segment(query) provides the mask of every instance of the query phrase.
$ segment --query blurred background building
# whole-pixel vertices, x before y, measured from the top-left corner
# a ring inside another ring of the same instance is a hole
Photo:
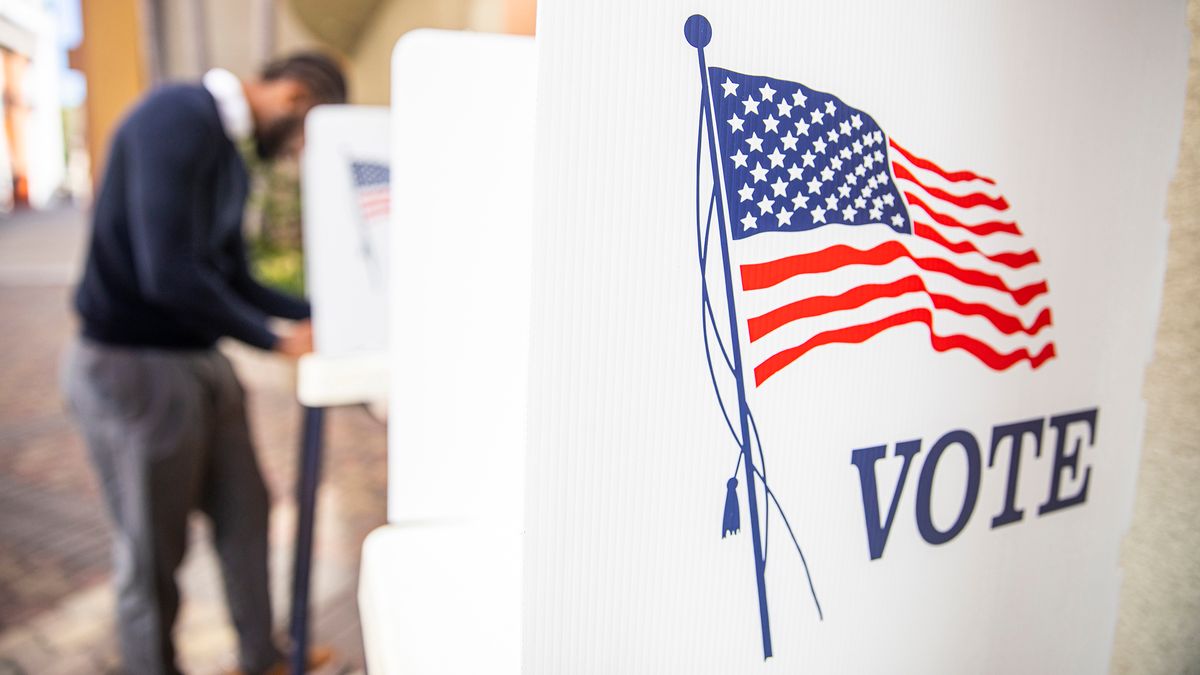
[[[128,107],[147,89],[164,81],[196,79],[211,67],[222,67],[248,78],[270,57],[303,48],[320,48],[340,57],[348,71],[352,103],[388,104],[390,52],[397,37],[414,28],[427,27],[533,34],[534,4],[528,0],[139,0],[0,0],[0,113],[4,123],[0,139],[0,211],[8,213],[17,208],[47,208],[64,199],[87,199],[105,158],[109,136]]]
[[[0,212],[10,212],[15,208],[29,207],[44,208],[62,196],[69,187],[66,121],[63,111],[77,104],[78,91],[74,88],[59,86],[64,77],[66,51],[78,34],[61,19],[61,3],[38,0],[4,0],[0,5],[0,117],[3,121],[0,131]]]

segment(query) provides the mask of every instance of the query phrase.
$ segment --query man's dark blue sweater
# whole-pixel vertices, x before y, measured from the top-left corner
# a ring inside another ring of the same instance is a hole
[[[309,316],[308,303],[258,285],[249,272],[241,229],[248,188],[247,171],[236,147],[225,134],[214,97],[201,86],[175,85],[158,89],[138,105],[117,130],[93,216],[93,229],[86,266],[75,300],[86,338],[109,345],[179,349],[208,348],[225,335],[267,350],[274,346],[277,338],[268,328],[268,315],[300,320]]]

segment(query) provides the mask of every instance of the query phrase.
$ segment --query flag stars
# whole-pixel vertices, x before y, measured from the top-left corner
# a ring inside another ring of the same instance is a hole
[[[747,162],[748,156],[746,155],[739,149],[737,153],[729,158],[734,162],[735,167],[747,167]]]
[[[803,120],[800,120],[795,123],[796,133],[802,136],[807,136],[810,128],[809,124]]]
[[[835,211],[837,210],[838,198],[832,195],[825,198],[826,209]]]
[[[843,168],[843,160],[837,157],[831,159],[830,165],[834,171],[839,171]]]
[[[808,205],[808,197],[805,195],[803,195],[798,192],[792,199],[793,207],[797,210],[802,209],[806,209]]]
[[[788,150],[797,150],[797,143],[799,139],[789,131],[787,134],[780,139],[784,148]]]
[[[851,185],[857,185],[858,181],[858,176],[853,172],[847,174],[846,178],[846,182]]]
[[[771,101],[776,92],[775,90],[770,87],[769,82],[759,89],[761,95],[764,102]]]
[[[765,195],[757,204],[761,214],[763,215],[772,213],[774,200],[767,198]]]
[[[801,157],[804,167],[814,167],[815,169],[814,161],[816,157],[812,154],[811,150],[806,150],[804,154]]]
[[[747,212],[740,222],[741,222],[743,226],[743,230],[749,230],[757,228],[757,219],[758,218]]]
[[[826,223],[826,209],[818,206],[810,212],[812,219],[814,223]]]
[[[846,121],[842,121],[839,125],[839,129],[840,133],[844,135],[849,136],[851,132],[851,127],[850,123]]]
[[[865,155],[863,162],[867,169],[872,169],[875,162],[873,156],[869,155]]]
[[[865,176],[866,168],[861,164],[856,167],[854,172],[857,176],[861,177]]]
[[[791,105],[786,102],[781,100],[777,105],[777,110],[780,117],[790,117],[792,110],[794,106]]]
[[[893,206],[895,201],[894,196],[890,193],[886,193],[882,198],[884,203],[888,206]]]
[[[828,115],[832,116],[836,114],[837,108],[833,101],[826,101],[825,106],[825,111]]]
[[[834,176],[834,172],[828,167],[826,167],[821,170],[820,174],[823,181],[828,181],[832,180]]]
[[[860,129],[863,123],[862,122],[861,115],[857,114],[851,116],[851,123],[854,129],[856,130]]]
[[[765,177],[769,170],[761,166],[761,162],[758,162],[755,169],[749,170],[754,179],[753,183],[761,182],[765,182]]]
[[[720,84],[724,91],[723,97],[735,96],[739,85],[735,83],[728,77],[727,77],[724,83]]]
[[[857,214],[857,210],[849,206],[847,206],[842,212],[843,217],[846,221],[850,222],[854,220]]]
[[[788,183],[782,180],[782,178],[777,178],[775,182],[771,185],[774,195],[772,196],[786,196],[786,194]]]
[[[819,110],[815,110],[811,113],[810,117],[812,124],[818,125],[822,123],[824,118],[824,114]]]
[[[793,106],[796,107],[804,108],[806,104],[807,98],[802,90],[798,90],[792,94]]]
[[[825,154],[827,146],[827,143],[822,139],[818,138],[813,146],[817,153],[821,154]]]
[[[791,225],[790,220],[793,214],[793,213],[781,207],[779,211],[776,215],[778,222],[778,227],[783,227],[786,225]]]
[[[855,198],[854,203],[855,207],[859,209],[864,209],[866,206],[866,201],[862,196]]]
[[[842,159],[847,160],[851,159],[852,155],[851,151],[848,147],[844,147],[840,149],[839,155]]]
[[[877,174],[878,183],[881,185],[887,185],[889,181],[889,177],[886,171],[882,171]]]
[[[754,194],[754,189],[748,184],[744,184],[742,188],[738,190],[739,202],[751,201]]]
[[[758,108],[759,102],[755,101],[753,98],[748,96],[742,103],[744,107],[744,114],[748,114],[752,113],[758,114]]]
[[[894,214],[891,219],[892,224],[895,228],[900,229],[904,226],[905,221],[904,217],[899,214]]]
[[[808,193],[811,194],[817,194],[820,192],[822,185],[822,181],[814,177],[807,183]]]
[[[873,155],[875,161],[881,163],[884,161],[884,157],[882,151],[876,150]]]
[[[798,181],[802,180],[803,172],[802,168],[793,163],[788,169],[789,180],[793,180]]]
[[[765,131],[773,132],[778,133],[778,129],[779,121],[772,115],[764,120],[764,125]]]
[[[878,208],[872,208],[869,212],[869,218],[874,221],[880,220],[882,216],[882,211]]]
[[[861,141],[855,140],[852,145],[853,153],[861,155],[863,151],[863,146]]]
[[[849,185],[842,185],[837,188],[838,193],[841,198],[849,198],[851,191]]]
[[[734,131],[744,131],[744,120],[735,113],[727,122],[731,128],[731,133]]]
[[[758,152],[762,152],[762,147],[763,139],[759,138],[755,132],[751,137],[747,138],[745,142],[746,142],[752,152],[756,151]]]
[[[767,157],[770,162],[770,168],[782,167],[785,157],[777,147]]]
[[[835,143],[838,139],[839,135],[837,129],[831,129],[827,132],[826,136],[828,139],[829,143]]]

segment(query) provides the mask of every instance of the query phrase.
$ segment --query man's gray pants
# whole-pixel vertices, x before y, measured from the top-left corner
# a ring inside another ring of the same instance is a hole
[[[198,508],[211,519],[229,610],[239,638],[239,662],[248,674],[262,671],[282,657],[271,639],[271,613],[268,590],[268,494],[257,463],[246,419],[243,390],[228,360],[215,349],[185,351],[111,347],[81,339],[68,354],[63,383],[71,409],[85,437],[114,523],[114,563],[121,651],[127,673],[155,675],[177,673],[172,633],[180,601],[175,575],[187,548],[189,513]]]

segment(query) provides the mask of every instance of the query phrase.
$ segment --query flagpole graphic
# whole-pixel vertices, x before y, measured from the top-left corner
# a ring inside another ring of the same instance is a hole
[[[685,23],[685,35],[689,43],[697,49],[702,88],[702,111],[714,181],[713,199],[715,200],[730,331],[729,335],[738,400],[738,423],[740,427],[741,461],[744,466],[750,521],[758,604],[759,608],[764,659],[773,655],[765,581],[765,563],[760,531],[754,461],[751,450],[749,430],[750,425],[739,342],[739,334],[733,295],[729,249],[722,198],[717,188],[720,184],[719,167],[716,151],[711,104],[704,50],[711,38],[711,26],[705,17],[694,15]],[[727,483],[730,491],[736,489],[736,476]],[[704,298],[707,304],[707,285]],[[725,528],[731,523],[726,519]],[[724,530],[723,536],[731,532]]]

